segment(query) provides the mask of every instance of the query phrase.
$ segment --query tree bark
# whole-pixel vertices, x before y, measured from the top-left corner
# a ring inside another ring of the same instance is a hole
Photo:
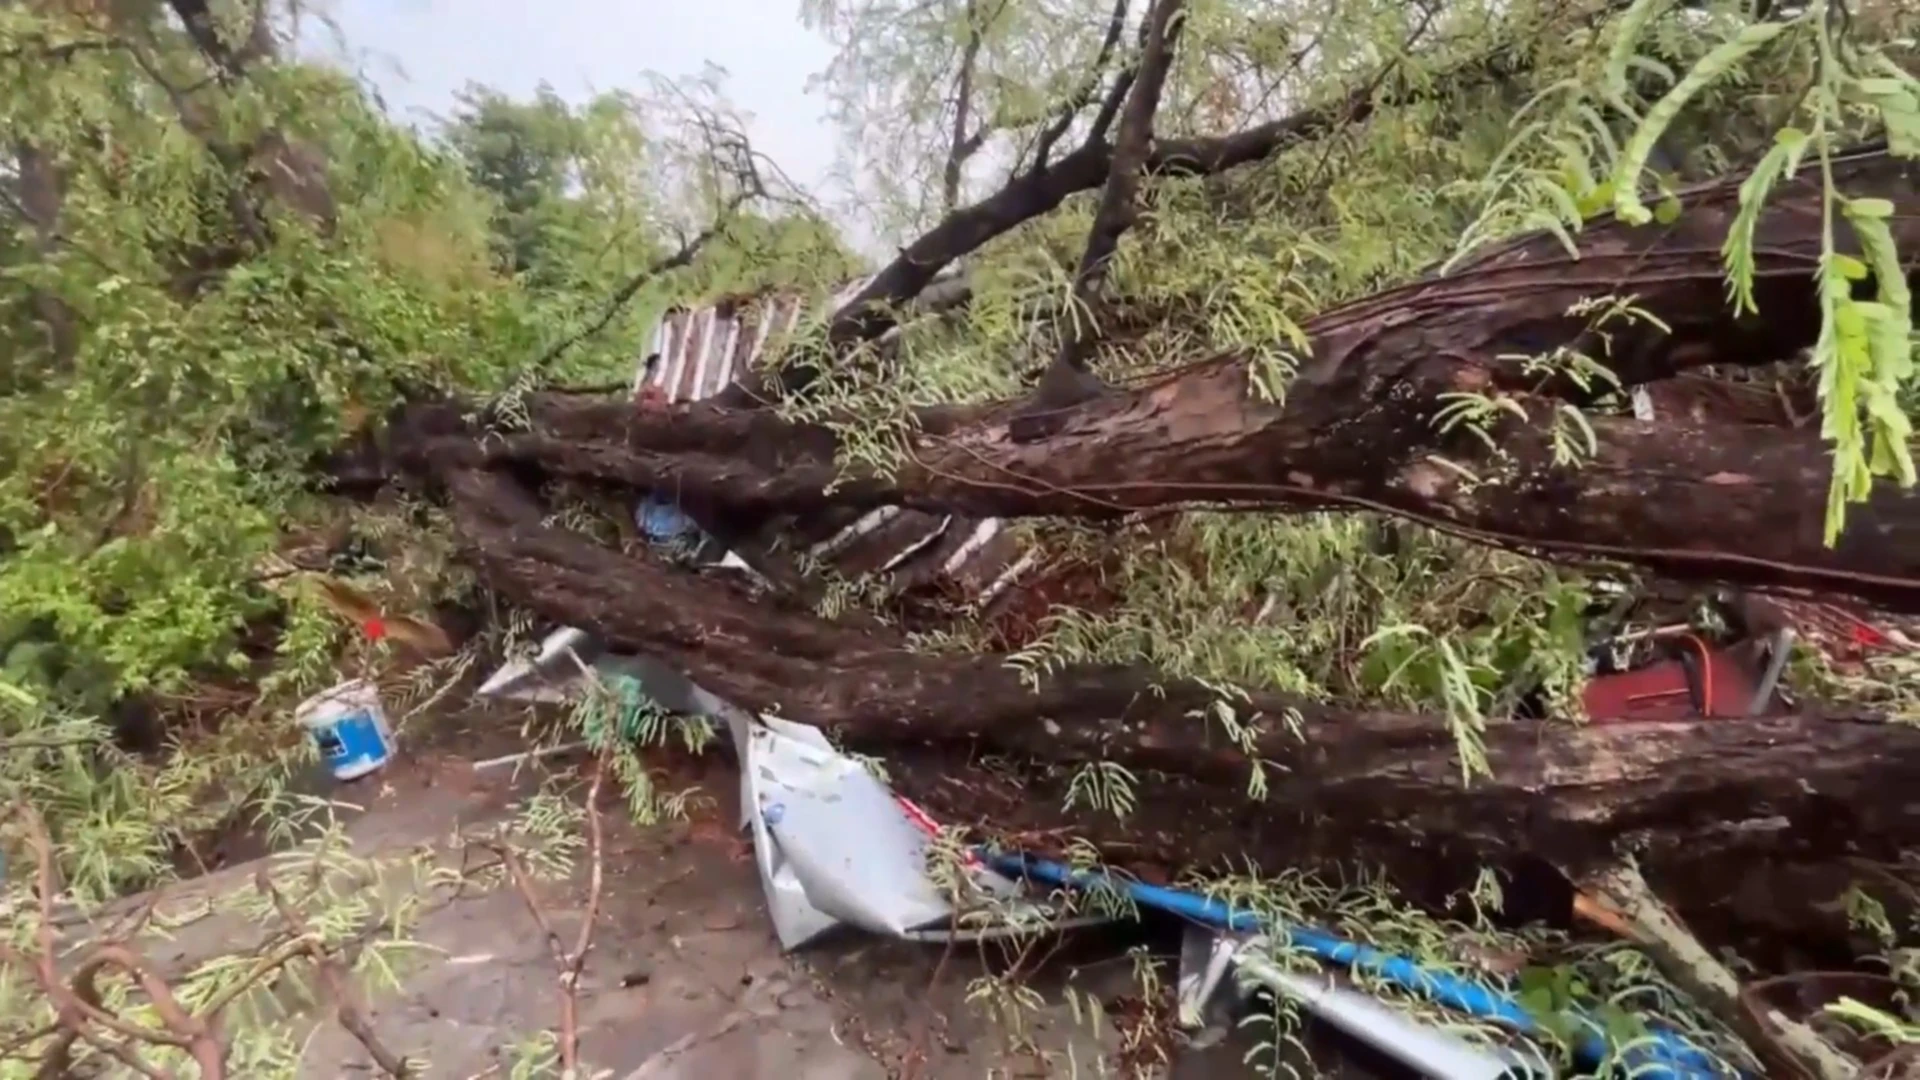
[[[1573,428],[1552,428],[1560,403],[1593,396],[1572,379],[1537,370],[1528,359],[1563,347],[1581,349],[1629,385],[1712,363],[1762,363],[1788,358],[1814,342],[1819,320],[1812,275],[1821,250],[1817,180],[1803,178],[1776,192],[1759,228],[1755,292],[1764,318],[1734,318],[1726,303],[1717,246],[1737,205],[1737,183],[1723,180],[1682,193],[1688,210],[1672,227],[1635,229],[1610,220],[1584,232],[1576,261],[1551,237],[1529,236],[1481,256],[1467,266],[1330,312],[1307,323],[1313,353],[1279,404],[1252,394],[1249,360],[1229,356],[1053,414],[1046,438],[1022,443],[1008,429],[1018,404],[923,410],[905,463],[891,475],[848,474],[836,464],[837,439],[826,427],[792,425],[770,414],[697,405],[644,415],[623,404],[549,395],[532,403],[533,430],[475,441],[452,408],[422,408],[402,421],[396,443],[415,468],[533,466],[552,474],[682,491],[745,513],[769,513],[886,505],[983,516],[1110,516],[1204,502],[1284,510],[1347,508],[1392,513],[1491,543],[1551,556],[1629,561],[1678,578],[1824,590],[1920,611],[1920,492],[1882,483],[1869,503],[1853,507],[1838,545],[1825,545],[1823,526],[1830,461],[1816,433],[1592,416],[1598,451],[1579,464],[1561,458]],[[1838,164],[1838,178],[1855,197],[1876,193],[1911,207],[1914,166],[1868,152]],[[1440,428],[1440,412],[1452,394],[1502,395],[1529,414],[1526,424],[1505,416],[1485,433]],[[1566,312],[1597,294],[1631,295],[1634,306],[1667,324],[1593,325]],[[1902,250],[1920,250],[1920,214],[1895,216]]]
[[[1912,839],[1920,824],[1897,793],[1920,774],[1920,731],[1854,717],[1789,716],[1747,721],[1581,726],[1558,722],[1510,722],[1488,726],[1484,738],[1492,775],[1463,782],[1454,736],[1444,718],[1341,708],[1272,694],[1255,694],[1235,709],[1251,734],[1237,740],[1205,716],[1214,691],[1137,668],[1071,667],[1029,682],[1003,655],[916,655],[885,627],[846,627],[748,598],[729,584],[612,551],[582,536],[541,524],[543,510],[518,484],[495,473],[456,471],[445,477],[466,556],[503,596],[544,616],[588,629],[618,648],[651,654],[738,706],[819,725],[853,749],[938,753],[957,762],[986,751],[1059,763],[1110,761],[1172,778],[1145,788],[1182,793],[1199,807],[1192,821],[1230,824],[1237,845],[1247,843],[1250,827],[1273,859],[1341,844],[1389,845],[1422,836],[1477,852],[1547,851],[1563,865],[1602,860],[1622,841],[1694,845],[1701,850],[1824,838],[1843,825],[1867,840]],[[1256,804],[1243,796],[1256,758],[1266,763],[1267,795]],[[1198,842],[1186,823],[1165,832]]]

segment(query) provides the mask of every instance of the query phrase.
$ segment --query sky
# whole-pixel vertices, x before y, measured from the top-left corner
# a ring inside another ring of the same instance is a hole
[[[470,81],[488,84],[513,96],[529,96],[543,79],[568,100],[581,101],[597,91],[639,86],[641,72],[651,71],[672,77],[698,74],[709,61],[728,70],[727,97],[752,118],[750,133],[757,148],[778,163],[793,180],[819,193],[833,162],[836,136],[824,118],[825,98],[806,89],[809,77],[825,69],[833,54],[827,42],[798,22],[799,0],[335,0],[331,8],[348,51],[346,61],[376,82],[396,118],[423,122],[450,109],[454,94]]]

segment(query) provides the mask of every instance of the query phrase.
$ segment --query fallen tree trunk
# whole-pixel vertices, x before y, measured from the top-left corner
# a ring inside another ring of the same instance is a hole
[[[532,466],[551,475],[608,480],[758,515],[899,504],[922,510],[988,516],[1110,517],[1160,507],[1213,503],[1268,510],[1356,509],[1390,513],[1488,543],[1544,556],[1633,562],[1677,579],[1715,581],[1753,587],[1796,587],[1859,597],[1893,610],[1920,611],[1920,492],[1883,482],[1868,503],[1850,508],[1847,529],[1831,548],[1823,536],[1830,461],[1816,433],[1595,416],[1598,455],[1576,466],[1561,465],[1553,432],[1505,421],[1495,432],[1496,451],[1467,435],[1435,433],[1427,409],[1386,394],[1360,408],[1334,399],[1312,409],[1300,393],[1284,411],[1246,398],[1243,370],[1225,365],[1183,375],[1177,382],[1080,406],[1071,421],[1042,442],[1019,444],[997,416],[945,436],[921,435],[912,460],[891,477],[848,478],[834,461],[831,433],[786,425],[772,417],[693,408],[668,419],[637,414],[628,406],[553,404],[535,413],[552,428],[478,441],[466,434],[415,442],[415,456],[437,468]],[[554,435],[589,417],[602,433],[591,438]]]
[[[700,503],[758,514],[886,505],[985,516],[1109,516],[1200,502],[1275,509],[1366,509],[1399,515],[1486,542],[1545,555],[1632,562],[1674,577],[1844,593],[1903,610],[1920,610],[1920,493],[1883,483],[1832,548],[1824,540],[1828,452],[1818,435],[1599,415],[1588,421],[1598,443],[1590,461],[1567,457],[1582,436],[1559,412],[1565,399],[1589,396],[1575,381],[1526,359],[1567,347],[1587,353],[1624,383],[1644,382],[1710,363],[1772,363],[1811,345],[1819,330],[1812,275],[1821,251],[1818,184],[1803,178],[1777,192],[1761,220],[1755,287],[1766,318],[1735,318],[1726,305],[1717,247],[1739,198],[1731,180],[1682,193],[1689,209],[1673,226],[1640,229],[1609,221],[1584,233],[1578,262],[1543,235],[1516,241],[1460,269],[1344,307],[1309,322],[1314,355],[1278,405],[1254,395],[1248,361],[1228,356],[1131,391],[1111,393],[1051,416],[1046,437],[1026,442],[1009,427],[1018,403],[922,411],[892,475],[845,473],[831,428],[790,424],[767,412],[694,405],[655,415],[619,403],[551,395],[531,402],[532,430],[475,440],[457,408],[420,408],[399,422],[396,443],[415,470],[513,465],[679,493]],[[1912,202],[1913,167],[1876,151],[1846,158],[1835,171],[1850,191]],[[1500,399],[1527,412],[1526,422],[1498,409],[1485,429],[1442,428],[1441,409],[1461,394]],[[1665,324],[1595,325],[1568,311],[1600,294],[1623,298]],[[1920,248],[1920,214],[1897,217],[1904,251]]]
[[[1841,826],[1864,838],[1920,838],[1920,821],[1894,793],[1920,775],[1920,731],[1854,717],[1791,716],[1758,720],[1584,727],[1561,723],[1504,723],[1483,734],[1491,774],[1463,782],[1455,732],[1442,717],[1344,709],[1259,693],[1234,706],[1245,733],[1237,739],[1207,716],[1215,691],[1136,668],[1074,667],[1027,679],[1005,656],[916,654],[884,627],[848,627],[753,600],[720,582],[613,551],[582,536],[542,524],[543,509],[515,482],[495,473],[458,471],[445,477],[467,557],[498,592],[538,614],[588,629],[617,647],[652,654],[739,706],[816,724],[857,749],[1011,753],[1055,763],[1110,761],[1179,778],[1175,789],[1217,803],[1211,816],[1257,814],[1277,859],[1303,849],[1430,837],[1476,852],[1541,851],[1567,866],[1603,859],[1621,842],[1691,845],[1701,851],[1829,838]],[[1263,802],[1242,797],[1257,760],[1267,782]]]
[[[1819,251],[1818,190],[1804,181],[1781,188],[1762,222],[1756,285],[1766,320],[1733,319],[1723,303],[1717,248],[1738,198],[1731,182],[1686,192],[1687,213],[1670,228],[1590,227],[1573,261],[1550,238],[1525,238],[1446,274],[1313,319],[1313,357],[1278,405],[1252,395],[1247,361],[1229,357],[1059,412],[1044,439],[1020,441],[1007,426],[1019,403],[923,410],[895,473],[844,473],[833,428],[700,404],[654,415],[625,404],[549,394],[528,401],[531,429],[477,435],[458,406],[420,406],[391,431],[396,459],[447,488],[467,556],[496,591],[540,615],[588,629],[618,647],[651,654],[740,706],[817,724],[856,748],[966,758],[985,750],[1072,768],[1102,760],[1172,779],[1144,787],[1211,807],[1175,831],[1217,824],[1282,859],[1303,849],[1359,851],[1421,837],[1469,852],[1540,851],[1567,867],[1604,860],[1623,842],[1698,851],[1920,840],[1920,820],[1894,792],[1920,772],[1920,732],[1852,716],[1597,727],[1508,722],[1466,733],[1438,717],[1337,707],[1258,692],[1234,703],[1235,731],[1212,719],[1218,692],[1135,667],[1083,667],[1022,673],[1003,655],[916,654],[888,627],[830,623],[542,524],[545,511],[510,474],[581,477],[679,493],[718,507],[763,513],[896,504],[968,514],[1105,516],[1198,502],[1285,508],[1361,507],[1401,515],[1509,547],[1631,560],[1674,575],[1817,587],[1920,609],[1920,495],[1889,489],[1855,512],[1839,547],[1822,543],[1827,456],[1814,436],[1597,417],[1593,460],[1568,463],[1550,427],[1506,419],[1478,434],[1436,424],[1448,394],[1502,395],[1540,421],[1583,390],[1520,357],[1577,348],[1633,383],[1712,363],[1774,361],[1810,344],[1819,327],[1811,280]],[[1911,200],[1910,172],[1883,155],[1861,154],[1837,168],[1849,191]],[[1597,295],[1626,296],[1672,328],[1594,326],[1568,310]],[[1460,739],[1480,739],[1492,776],[1462,777]],[[1257,768],[1267,792],[1258,805],[1242,796]]]

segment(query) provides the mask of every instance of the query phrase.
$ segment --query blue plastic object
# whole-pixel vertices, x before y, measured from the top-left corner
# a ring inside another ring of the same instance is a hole
[[[1266,927],[1258,915],[1193,892],[1128,881],[1103,872],[1077,871],[1052,861],[982,849],[981,856],[1001,874],[1064,887],[1118,889],[1137,903],[1226,931],[1282,933],[1288,942],[1328,964],[1357,968],[1461,1013],[1499,1022],[1526,1034],[1541,1034],[1539,1022],[1514,999],[1471,980],[1423,968],[1414,961],[1305,927]],[[1629,1048],[1621,1054],[1620,1071],[1634,1080],[1724,1080],[1726,1074],[1713,1057],[1674,1032],[1655,1029],[1646,1043]],[[1589,1035],[1574,1049],[1580,1065],[1591,1069],[1605,1062],[1611,1050],[1605,1038],[1597,1033]]]
[[[371,710],[362,708],[334,716],[330,723],[310,729],[312,737],[335,778],[346,781],[356,779],[385,765],[391,755],[391,746],[378,719]]]
[[[635,513],[636,523],[649,540],[657,544],[682,543],[696,538],[700,527],[672,501],[650,493],[641,502]]]

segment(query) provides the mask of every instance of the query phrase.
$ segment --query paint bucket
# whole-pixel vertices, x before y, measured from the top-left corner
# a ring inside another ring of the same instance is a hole
[[[366,680],[352,680],[335,686],[304,701],[295,711],[295,722],[307,730],[337,781],[351,781],[376,771],[390,760],[393,742],[377,689]]]

